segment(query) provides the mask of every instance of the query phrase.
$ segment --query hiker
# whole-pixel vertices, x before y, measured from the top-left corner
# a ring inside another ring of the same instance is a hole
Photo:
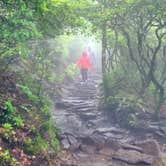
[[[88,54],[92,62],[93,66],[96,64],[95,54],[93,50],[92,50],[90,46],[89,45],[87,49],[88,53]]]
[[[77,62],[77,66],[81,69],[82,80],[83,82],[87,81],[88,77],[88,70],[92,70],[93,66],[91,61],[89,57],[88,56],[87,52],[84,51],[82,54],[82,55]]]

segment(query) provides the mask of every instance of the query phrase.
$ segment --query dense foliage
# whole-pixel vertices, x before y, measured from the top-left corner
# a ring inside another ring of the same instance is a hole
[[[78,17],[77,12],[84,8],[85,4],[80,4],[73,1],[65,0],[41,0],[35,2],[31,0],[6,0],[0,2],[0,81],[0,139],[0,165],[31,165],[33,161],[42,158],[49,163],[50,155],[55,153],[60,149],[60,145],[56,135],[58,131],[54,121],[52,119],[52,109],[55,101],[59,99],[61,92],[61,85],[66,79],[70,80],[73,79],[76,70],[74,63],[82,45],[84,41],[76,41],[76,38],[71,35],[66,37],[65,33],[71,33],[73,29],[84,24],[84,20]],[[77,43],[80,48],[75,48],[73,45]]]
[[[149,109],[146,111],[154,110],[155,116],[159,118],[166,101],[166,75],[165,46],[166,32],[165,25],[166,27],[165,13],[164,11],[165,5],[164,1],[160,0],[155,1],[151,0],[144,1],[142,0],[110,1],[105,0],[103,1],[98,1],[97,5],[101,8],[103,18],[101,22],[103,26],[101,26],[102,33],[102,60],[104,80],[103,79],[106,102],[110,103],[116,100],[116,102],[123,105],[121,101],[130,99],[132,95],[132,100],[136,102],[138,100],[142,100],[142,106]]]

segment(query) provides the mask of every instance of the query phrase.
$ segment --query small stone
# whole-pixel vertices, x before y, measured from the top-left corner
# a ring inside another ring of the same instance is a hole
[[[64,149],[69,149],[70,148],[70,144],[68,140],[67,139],[63,139],[61,142],[62,145]]]

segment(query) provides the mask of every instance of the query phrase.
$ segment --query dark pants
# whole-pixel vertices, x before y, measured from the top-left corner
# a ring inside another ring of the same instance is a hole
[[[81,69],[82,80],[85,81],[87,80],[88,76],[88,69]]]

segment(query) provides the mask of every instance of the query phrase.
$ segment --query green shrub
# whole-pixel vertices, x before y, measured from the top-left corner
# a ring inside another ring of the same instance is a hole
[[[29,108],[28,107],[26,104],[22,104],[20,107],[20,108],[29,113],[31,112],[31,109]]]
[[[75,75],[78,71],[76,65],[72,63],[72,64],[69,65],[66,70],[66,76],[71,79],[74,79]]]
[[[131,127],[136,127],[138,123],[138,121],[135,113],[130,113],[128,117],[128,125]]]
[[[19,84],[17,84],[17,87],[22,88],[20,89],[24,92],[25,96],[26,94],[27,96],[30,101],[35,103],[36,104],[40,103],[39,102],[39,97],[33,94],[31,90],[26,86]]]
[[[107,97],[105,102],[107,107],[106,106],[107,110],[111,111],[114,116],[119,124],[124,127],[135,127],[137,125],[138,121],[136,115],[138,110],[142,108],[143,101],[141,99],[137,98],[136,97],[132,95],[128,95],[128,97],[126,93],[126,97],[119,96],[115,97],[111,96]]]
[[[11,156],[9,151],[8,150],[2,151],[2,147],[0,150],[0,165],[3,166],[10,166],[8,165],[14,166],[18,166],[19,164],[19,163],[16,158],[12,157]]]
[[[9,140],[11,137],[11,136],[16,134],[16,133],[13,128],[11,124],[10,123],[6,123],[2,125],[5,130],[4,131],[2,134],[2,136],[5,140]]]
[[[3,128],[7,130],[6,131],[10,132],[13,128],[11,124],[10,123],[6,123],[1,126],[5,127]]]
[[[3,151],[5,152],[0,152],[0,161],[1,165],[6,166],[4,165],[9,165],[10,163],[10,157],[11,159],[10,154],[8,150]]]
[[[14,126],[21,127],[25,126],[24,125],[24,122],[20,115],[18,115],[14,117]]]
[[[46,98],[44,99],[43,100],[43,105],[42,103],[43,107],[41,107],[41,113],[46,117],[49,119],[51,116],[51,112],[50,108],[52,104],[51,100],[50,100]]]
[[[55,125],[55,122],[51,119],[50,119],[46,120],[46,121],[42,123],[40,130],[40,132],[43,136],[45,134],[46,136],[47,134],[49,138],[48,142],[49,141],[51,148],[55,151],[59,151],[60,149],[60,145],[59,141],[56,137],[56,133],[59,132]]]
[[[17,111],[16,107],[14,107],[11,101],[8,101],[5,103],[4,110],[0,112],[0,122],[1,124],[5,124],[7,123],[12,125],[10,126],[13,126],[20,127],[24,125],[23,120],[19,114],[18,116],[18,109]]]
[[[27,139],[24,143],[24,151],[30,155],[35,155],[43,151],[47,151],[49,146],[46,140],[44,139],[39,135],[37,135],[33,140],[30,138]]]

